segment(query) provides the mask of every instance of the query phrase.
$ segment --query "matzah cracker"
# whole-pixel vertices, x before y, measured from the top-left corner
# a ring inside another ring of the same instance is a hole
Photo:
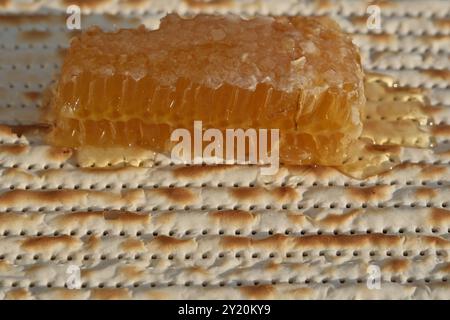
[[[400,165],[385,173],[362,180],[351,178],[331,168],[298,166],[282,167],[275,176],[263,176],[257,166],[190,166],[170,165],[170,159],[141,153],[127,166],[114,162],[94,163],[88,153],[79,157],[71,149],[50,147],[42,142],[41,135],[45,128],[37,126],[43,93],[58,71],[71,35],[65,25],[67,2],[61,1],[5,1],[1,10],[0,80],[0,298],[5,299],[414,299],[450,299],[449,228],[450,128],[448,124],[450,99],[449,58],[450,30],[448,22],[450,10],[447,1],[380,1],[382,31],[367,30],[367,7],[373,1],[278,1],[266,0],[205,2],[200,0],[142,1],[89,1],[90,5],[82,4],[82,28],[97,24],[107,29],[136,26],[142,23],[154,29],[166,11],[185,13],[208,12],[254,14],[331,14],[360,46],[364,65],[368,70],[392,76],[402,86],[414,87],[406,91],[375,92],[372,101],[382,97],[384,108],[374,102],[369,103],[366,113],[370,121],[414,120],[425,126],[431,116],[437,124],[417,142],[394,131],[396,137],[409,145],[399,150]],[[81,268],[81,289],[67,289],[67,269],[72,265]],[[380,267],[381,289],[368,289],[369,266]],[[424,114],[420,103],[407,100],[423,97],[423,89],[430,100]],[[433,149],[418,149],[425,146],[432,134],[437,144]],[[12,17],[4,13],[20,14]]]

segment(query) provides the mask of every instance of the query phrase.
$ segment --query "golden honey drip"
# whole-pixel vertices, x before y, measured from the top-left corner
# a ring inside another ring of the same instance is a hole
[[[431,133],[430,126],[432,122],[426,106],[427,100],[421,89],[398,87],[393,78],[385,75],[373,73],[366,73],[365,82],[365,93],[368,100],[362,110],[363,126],[363,132],[358,142],[352,145],[350,152],[351,156],[344,161],[343,165],[336,166],[337,169],[350,176],[361,179],[389,170],[401,162],[402,147],[425,148],[433,147],[434,139]]]

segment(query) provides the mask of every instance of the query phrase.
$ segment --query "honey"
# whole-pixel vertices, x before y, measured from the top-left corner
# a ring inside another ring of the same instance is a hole
[[[202,121],[204,129],[215,128],[223,131],[229,128],[280,129],[280,163],[292,165],[320,165],[333,166],[349,175],[360,178],[380,172],[393,166],[399,158],[399,145],[425,147],[429,141],[429,135],[422,122],[429,117],[422,107],[423,100],[406,101],[406,107],[397,109],[396,119],[385,121],[377,116],[390,110],[388,101],[379,101],[381,95],[389,95],[395,89],[387,76],[371,75],[364,78],[358,50],[332,19],[321,17],[258,17],[247,20],[234,16],[199,15],[193,18],[184,18],[171,14],[162,19],[159,30],[124,29],[108,33],[97,28],[91,29],[72,40],[46,115],[53,128],[48,137],[50,143],[59,146],[78,148],[142,148],[169,155],[173,144],[170,140],[171,132],[178,128],[192,129],[194,121]],[[400,130],[396,130],[398,120],[402,121]],[[399,94],[406,96],[412,92],[406,91]],[[420,93],[414,92],[414,97],[421,97]],[[414,136],[421,136],[418,144]]]
[[[91,30],[74,39],[63,64],[62,71],[51,105],[50,119],[54,126],[50,139],[53,144],[69,147],[91,146],[108,147],[116,146],[145,147],[161,153],[170,151],[169,135],[176,128],[191,128],[194,121],[202,121],[205,128],[224,130],[228,128],[280,129],[280,159],[284,163],[335,165],[342,163],[350,144],[356,140],[361,132],[360,110],[364,103],[363,74],[357,49],[333,21],[326,18],[262,17],[246,20],[233,16],[216,16],[200,15],[187,20],[171,14],[163,19],[158,30],[151,31],[143,28],[106,33],[98,29]]]

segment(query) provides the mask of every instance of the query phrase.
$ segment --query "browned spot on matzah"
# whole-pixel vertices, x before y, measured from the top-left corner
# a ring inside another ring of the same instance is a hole
[[[203,0],[183,0],[187,5],[193,8],[199,8],[218,7],[222,7],[231,5],[234,1],[232,0],[211,0],[207,1]]]
[[[380,186],[362,187],[364,188],[356,187],[350,187],[346,189],[350,199],[356,199],[363,202],[377,200],[385,199],[390,193],[391,186],[386,185],[378,185]]]
[[[277,200],[287,203],[293,202],[294,200],[298,199],[298,195],[296,190],[294,188],[288,187],[278,187],[274,189],[269,192],[273,193]]]
[[[244,286],[240,288],[241,293],[247,298],[250,299],[268,299],[273,298],[276,290],[275,289],[272,285],[259,285],[257,286]]]
[[[248,247],[251,245],[252,241],[251,239],[246,237],[230,236],[224,236],[220,238],[220,242],[223,247],[227,249],[244,248]]]
[[[299,166],[291,165],[287,165],[286,168],[293,174],[300,176],[304,176],[310,174],[318,178],[324,178],[328,177],[336,171],[335,169],[328,167],[324,166],[306,165],[297,165]]]
[[[390,259],[385,262],[384,263],[382,267],[382,272],[400,273],[406,271],[410,265],[410,261],[406,259],[397,258],[399,259]]]
[[[229,191],[232,197],[238,200],[247,200],[258,201],[260,197],[264,194],[264,190],[262,188],[258,187],[244,187],[240,188],[230,188]]]
[[[446,273],[450,273],[450,263],[446,263],[442,265],[439,269],[440,272]]]
[[[204,166],[196,165],[194,166],[182,166],[178,167],[173,170],[173,174],[175,178],[186,178],[193,179],[205,176],[207,176],[215,172],[225,170],[231,166],[223,165],[214,165]]]
[[[359,234],[357,235],[312,235],[299,237],[295,239],[298,247],[305,247],[326,248],[331,246],[343,248],[346,247],[362,247],[367,246],[374,247],[372,246],[390,247],[399,244],[402,240],[401,236],[378,234]]]
[[[447,137],[445,136],[450,136],[450,125],[446,124],[439,124],[431,127],[433,135],[438,136],[442,136]]]
[[[190,204],[196,201],[196,195],[190,190],[186,188],[160,188],[153,190],[157,193],[165,197],[172,202],[180,204]]]
[[[21,213],[2,212],[0,215],[0,225],[4,228],[10,225],[19,224],[21,224],[27,221],[33,222],[34,223],[38,223],[40,219],[44,219],[38,214],[31,214],[25,215]]]
[[[290,222],[291,222],[295,225],[303,225],[303,223],[307,221],[307,218],[304,214],[300,213],[290,213],[286,215]]]
[[[135,5],[144,4],[148,2],[148,0],[121,0],[122,3],[130,4],[131,5]]]
[[[434,18],[436,19],[431,19],[431,20],[436,27],[441,28],[450,28],[450,19],[446,18]]]
[[[60,147],[52,147],[48,149],[48,155],[50,159],[57,161],[62,161],[66,160],[71,157],[73,153],[72,149],[68,148]]]
[[[66,248],[69,248],[73,246],[78,243],[78,239],[67,235],[62,235],[60,236],[51,236],[31,237],[26,239],[22,241],[21,248],[28,251],[39,251],[44,249],[52,248],[56,246],[60,246],[61,245]]]
[[[9,136],[13,135],[11,127],[6,125],[0,125],[0,134],[5,135],[9,135]]]
[[[161,235],[160,235],[151,240],[151,244],[154,245],[163,250],[167,250],[168,251],[176,248],[181,246],[189,244],[195,241],[194,239],[180,239],[172,237]]]
[[[121,248],[126,252],[135,251],[144,251],[145,249],[144,243],[140,240],[136,239],[127,239],[121,244]]]
[[[420,176],[423,178],[431,179],[436,178],[440,178],[443,174],[447,172],[447,167],[443,166],[433,165],[425,165],[421,170]]]
[[[12,155],[19,155],[25,153],[29,150],[29,146],[28,145],[20,144],[15,144],[13,145],[0,145],[0,153],[4,152]]]
[[[393,2],[395,1],[387,0],[372,0],[374,1],[370,1],[368,5],[376,5],[382,8],[393,8],[397,7],[397,3]]]
[[[187,269],[190,274],[196,274],[207,275],[210,273],[206,269],[200,266],[192,266]]]
[[[5,299],[8,300],[23,300],[31,297],[31,295],[29,291],[27,289],[23,288],[16,288],[18,289],[13,289],[7,292],[5,296]]]
[[[347,223],[351,221],[358,215],[363,211],[361,210],[353,210],[346,213],[340,214],[329,214],[319,221],[319,223],[328,226],[339,226]]]
[[[444,224],[449,221],[450,221],[450,211],[444,209],[438,208],[435,208],[431,209],[431,215],[430,219],[431,223],[437,226]]]
[[[45,40],[51,36],[51,32],[49,31],[29,30],[27,31],[21,31],[19,35],[20,41],[35,42],[40,42]]]
[[[57,203],[66,201],[70,200],[74,200],[86,194],[86,191],[78,190],[68,190],[48,191],[26,190],[11,190],[13,191],[8,191],[0,195],[0,204],[16,204],[25,202],[31,199],[36,200],[40,202],[51,203]]]
[[[12,269],[12,265],[8,262],[3,260],[0,260],[0,272],[6,273],[7,272]]]
[[[265,268],[267,271],[271,272],[275,272],[280,269],[280,264],[272,261],[270,261],[266,263]]]
[[[415,192],[416,197],[420,199],[431,199],[437,196],[437,190],[436,190],[432,188],[420,187],[421,188],[417,188],[417,189]]]
[[[52,292],[55,299],[70,300],[76,300],[83,299],[84,293],[87,291],[83,290],[60,288],[52,288],[52,289],[48,291]]]
[[[12,132],[18,136],[20,136],[28,134],[28,133],[33,134],[42,133],[46,133],[50,131],[50,126],[46,124],[31,124],[29,125],[15,125],[10,127],[11,132]]]
[[[152,290],[150,291],[146,291],[144,294],[147,299],[156,300],[165,300],[170,299],[170,294],[169,296],[166,292],[158,290]]]
[[[123,223],[134,223],[139,222],[143,224],[147,223],[150,219],[150,215],[144,214],[135,213],[135,212],[116,210],[112,210],[110,211],[104,211],[103,213],[105,220],[110,220],[119,221]]]
[[[41,92],[33,91],[29,91],[27,92],[23,92],[23,95],[25,99],[31,102],[36,102],[41,96]]]
[[[447,240],[443,238],[436,236],[424,236],[424,241],[430,245],[440,248],[449,248],[450,246],[450,242]]]
[[[17,168],[8,168],[4,170],[3,177],[9,177],[17,179],[20,179],[24,181],[31,181],[34,179],[34,175],[30,173],[29,173],[25,170]]]
[[[61,47],[62,48],[58,48],[57,51],[58,58],[61,60],[63,60],[63,59],[67,53],[67,50],[69,49],[65,48]]]
[[[0,17],[0,23],[3,24],[16,25],[20,25],[26,23],[43,23],[48,22],[52,20],[57,19],[60,21],[65,21],[65,16],[61,15],[62,16],[54,16],[47,14],[1,14]]]
[[[354,15],[349,17],[350,22],[355,25],[366,25],[369,17],[368,15]]]
[[[63,215],[60,215],[55,218],[57,225],[63,226],[72,225],[75,223],[79,226],[83,225],[84,223],[93,219],[103,218],[103,212],[101,211],[80,211],[76,212],[70,212]]]
[[[317,9],[326,9],[333,8],[333,4],[334,5],[330,0],[315,0],[317,1],[313,2],[316,6]]]
[[[400,153],[401,149],[401,147],[400,146],[392,145],[380,145],[370,144],[365,146],[366,150],[370,152],[374,151],[375,152],[382,152],[396,154]]]
[[[98,289],[96,288],[91,290],[91,293],[90,298],[94,300],[123,300],[130,299],[131,297],[129,290],[125,288],[106,288]]]
[[[446,69],[425,69],[427,70],[422,70],[421,73],[422,73],[429,76],[433,78],[436,78],[448,81],[450,81],[450,70]]]
[[[229,222],[236,223],[242,223],[243,225],[251,223],[255,218],[255,216],[250,212],[242,210],[224,210],[222,211],[217,211],[211,212],[208,214],[212,217],[210,218],[216,219],[220,221],[220,223],[225,223]]]
[[[102,4],[105,4],[109,2],[111,0],[62,0],[63,4],[67,6],[72,5],[77,5],[84,9],[85,8],[94,8]]]
[[[92,251],[96,251],[96,249],[100,246],[101,242],[101,238],[94,235],[92,235],[86,239],[85,244],[87,249]]]
[[[119,273],[120,273],[127,279],[138,279],[144,274],[144,270],[134,265],[124,265],[119,267]]]
[[[10,0],[0,0],[0,7],[6,7],[10,4]]]

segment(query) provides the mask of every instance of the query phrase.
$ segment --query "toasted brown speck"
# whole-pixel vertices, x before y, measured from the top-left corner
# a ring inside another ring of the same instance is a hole
[[[139,266],[133,265],[124,265],[119,267],[119,272],[127,279],[140,279],[140,278],[144,273],[144,269],[137,267]]]
[[[186,188],[160,188],[153,190],[157,193],[165,197],[172,202],[180,204],[185,204],[185,205],[194,203],[195,202],[197,197],[196,196],[192,191]]]
[[[432,208],[431,211],[431,215],[430,220],[431,224],[436,225],[442,225],[450,221],[450,211],[444,209],[438,208]]]
[[[129,252],[144,251],[145,249],[144,243],[141,240],[137,239],[127,239],[122,243],[120,247],[126,252]]]
[[[67,249],[69,249],[77,244],[79,240],[73,237],[66,235],[62,235],[60,236],[53,236],[31,237],[24,240],[21,245],[21,248],[28,251],[37,251],[46,250],[57,246],[61,246]]]
[[[423,178],[429,179],[438,178],[445,174],[447,171],[447,167],[443,166],[433,165],[427,165],[422,168],[420,175]]]
[[[434,247],[439,248],[449,248],[450,246],[450,242],[447,240],[441,237],[435,236],[425,236],[423,237],[425,241],[425,242]]]
[[[444,69],[429,69],[425,70],[422,70],[421,72],[433,78],[435,78],[448,81],[449,79],[450,81],[450,70]]]
[[[399,273],[406,272],[411,262],[406,259],[403,259],[399,258],[397,259],[390,259],[385,262],[382,267],[382,272]]]
[[[27,31],[23,31],[19,33],[20,41],[38,42],[43,41],[50,37],[51,35],[52,34],[48,31],[31,30]]]
[[[178,179],[183,178],[194,179],[210,175],[215,172],[222,171],[227,169],[227,167],[230,168],[230,166],[224,165],[214,165],[204,166],[197,165],[193,166],[181,166],[174,169],[173,172],[174,177]]]
[[[247,200],[258,201],[263,194],[264,194],[264,190],[262,188],[254,187],[255,188],[247,187],[244,187],[240,188],[230,188],[229,191],[232,197],[238,200]]]
[[[109,0],[63,0],[64,5],[68,6],[71,5],[77,5],[84,9],[91,8],[95,8],[101,5],[109,2]]]
[[[220,238],[220,242],[223,247],[227,249],[244,248],[248,247],[250,246],[252,242],[250,238],[245,237],[229,236],[224,236]]]
[[[70,158],[71,157],[73,152],[72,149],[68,148],[58,147],[52,147],[48,149],[48,155],[50,159],[57,161],[64,161]]]
[[[354,218],[360,214],[361,214],[362,210],[353,210],[346,213],[340,214],[329,214],[322,219],[318,221],[321,225],[334,227],[332,226],[339,226],[351,222]]]
[[[363,187],[365,188],[355,187],[351,187],[346,189],[348,194],[350,198],[353,198],[363,202],[386,199],[389,196],[391,187],[387,185],[378,185],[380,186]]]
[[[97,300],[126,300],[131,298],[131,296],[129,290],[125,288],[105,288],[99,289],[95,288],[97,289],[92,289],[91,292],[90,299]]]
[[[29,146],[28,145],[20,144],[15,144],[13,145],[0,145],[0,153],[7,153],[13,155],[19,155],[28,152],[29,148]]]
[[[161,235],[162,236],[157,236],[157,237],[150,241],[151,245],[155,245],[160,249],[166,251],[170,251],[182,246],[187,245],[188,245],[195,242],[195,240],[193,239],[179,239],[172,237]]]
[[[109,220],[116,221],[123,223],[140,223],[144,224],[148,222],[150,219],[150,215],[146,214],[141,214],[133,212],[127,211],[116,210],[112,210],[110,211],[104,211],[103,213],[105,220]]]
[[[36,102],[41,96],[41,92],[33,91],[29,91],[27,92],[23,92],[23,97],[24,95],[25,99],[31,102]]]
[[[278,201],[288,203],[298,200],[298,196],[297,192],[294,188],[288,187],[277,187],[271,191],[277,199]]]
[[[439,124],[431,127],[431,128],[433,135],[438,136],[446,137],[450,136],[450,125],[446,124]]]
[[[233,2],[233,0],[211,0],[207,1],[203,0],[183,0],[187,5],[193,8],[210,8],[225,7],[231,5]]]
[[[273,298],[276,290],[275,289],[272,285],[259,285],[257,286],[244,286],[240,288],[240,290],[244,296],[249,299],[269,299]]]
[[[29,291],[27,289],[23,288],[16,288],[18,289],[13,289],[7,292],[5,296],[5,299],[8,300],[23,300],[31,297],[31,295]]]
[[[431,188],[421,187],[422,188],[418,188],[415,192],[416,197],[420,199],[431,199],[437,196],[437,192],[435,189]]]

